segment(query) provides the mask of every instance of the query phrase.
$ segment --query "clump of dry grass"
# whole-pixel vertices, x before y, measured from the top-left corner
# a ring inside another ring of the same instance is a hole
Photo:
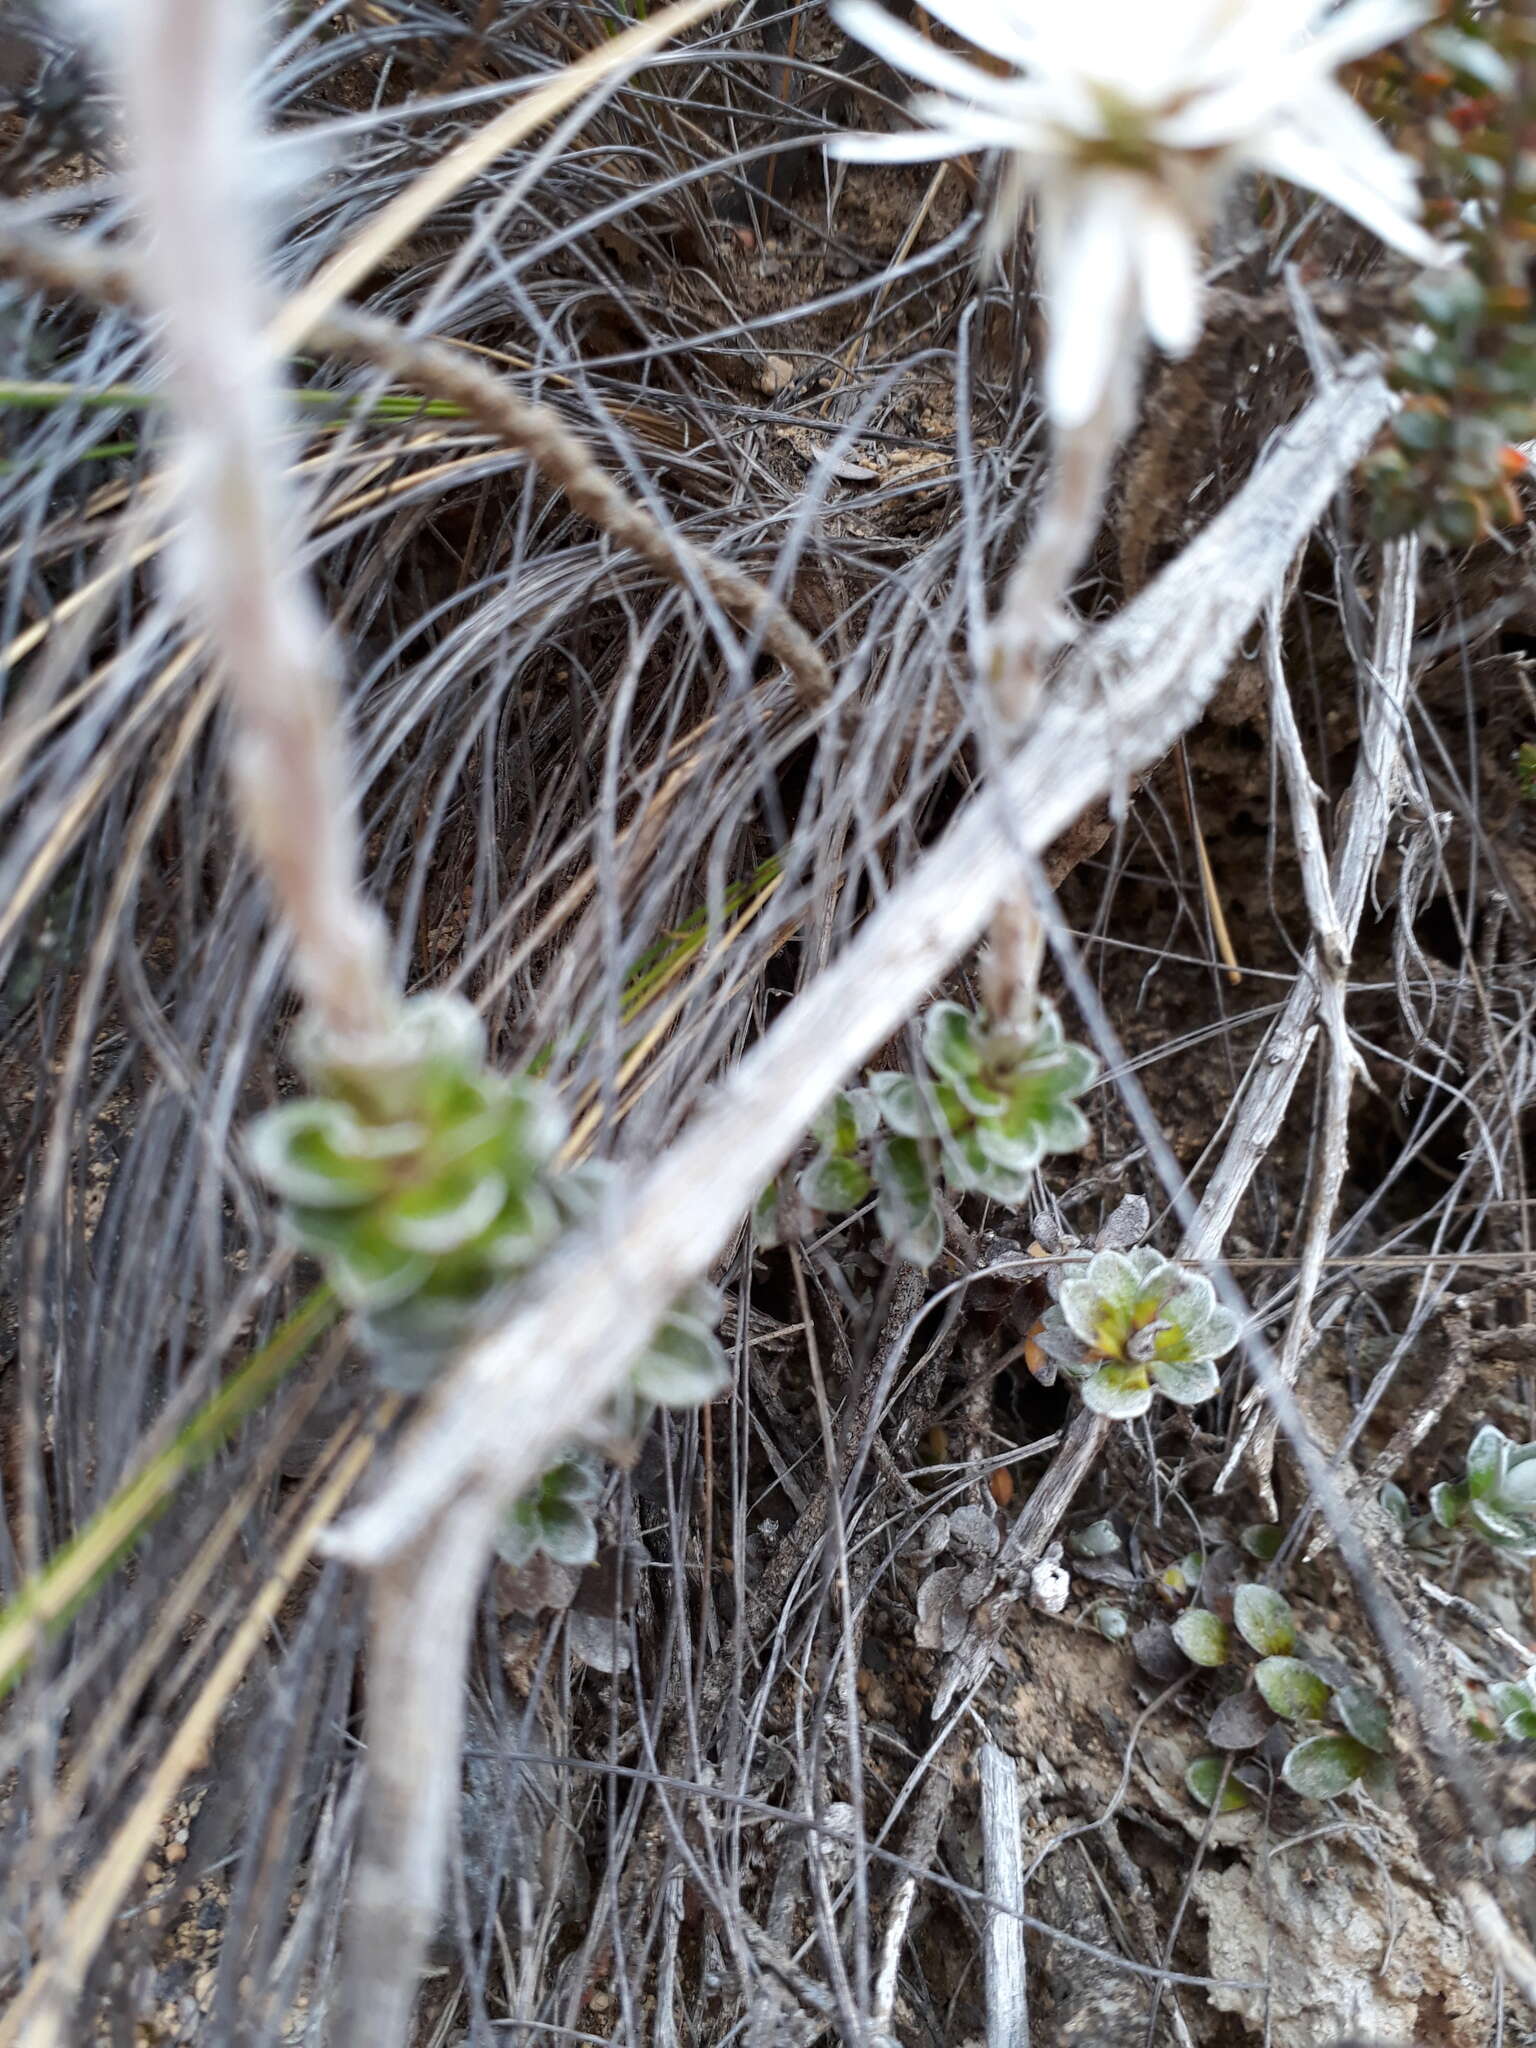
[[[1015,343],[1028,281],[977,282],[967,170],[828,185],[815,146],[832,116],[895,92],[808,7],[734,11],[493,154],[478,143],[535,75],[551,81],[626,24],[598,5],[460,11],[414,4],[294,18],[264,63],[278,128],[304,140],[272,291],[279,306],[350,249],[372,257],[289,366],[306,399],[277,429],[302,569],[349,660],[341,684],[366,897],[392,933],[389,978],[473,994],[508,1067],[537,1061],[562,1090],[582,1142],[626,1173],[608,1257],[634,1256],[619,1302],[558,1271],[538,1330],[622,1338],[648,1297],[708,1262],[727,1286],[738,1379],[730,1403],[664,1423],[608,1488],[599,1563],[577,1586],[475,1573],[480,1524],[451,1539],[439,1597],[364,1647],[359,1582],[315,1543],[344,1502],[412,1466],[340,1331],[318,1341],[235,1431],[180,1458],[170,1500],[61,1628],[35,1629],[0,1734],[12,1789],[3,1853],[14,1982],[66,2039],[109,2038],[113,2013],[184,2039],[277,2042],[334,2008],[370,1714],[441,1695],[458,1599],[472,1666],[463,1774],[437,1780],[456,1834],[419,2039],[961,2039],[986,2024],[988,1887],[1029,1923],[1042,2039],[1071,2020],[1068,1956],[1167,2039],[1234,2040],[1205,1994],[1200,1923],[1180,1903],[1206,1851],[1175,1833],[1135,1768],[1107,1817],[1093,1744],[1066,1734],[1023,1881],[972,1868],[955,1825],[977,1732],[1011,1726],[987,1672],[999,1642],[1040,1684],[1084,1643],[1015,1601],[1058,1516],[1137,1509],[1148,1558],[1215,1546],[1254,1514],[1251,1414],[1233,1377],[1215,1416],[1115,1441],[1068,1418],[1009,1363],[1027,1228],[967,1207],[930,1282],[884,1260],[865,1220],[754,1259],[746,1199],[839,1072],[892,1040],[1024,873],[1055,952],[1050,975],[1107,1061],[1084,1177],[1041,1190],[1085,1230],[1132,1184],[1193,1221],[1191,1256],[1227,1255],[1321,1442],[1361,1468],[1414,1409],[1445,1311],[1529,1324],[1522,1119],[1532,1086],[1524,818],[1503,767],[1525,728],[1519,562],[1496,549],[1413,576],[1362,545],[1335,486],[1381,401],[1368,374],[1333,388],[1307,433],[1271,452],[1283,502],[1240,489],[1315,384],[1272,270],[1301,220],[1240,239],[1208,354],[1162,380],[1077,599],[1107,626],[1041,731],[1004,771],[973,695],[971,652],[1028,515],[1039,428]],[[168,394],[139,312],[16,282],[1,299],[5,692],[0,749],[0,1069],[10,1330],[2,1574],[13,1590],[60,1553],[308,1298],[239,1144],[244,1121],[288,1089],[285,930],[221,792],[237,723],[162,577]],[[27,54],[6,156],[12,255],[47,229],[124,263],[116,103],[76,65],[79,99],[54,119]],[[986,1594],[957,1663],[914,1641],[926,1532],[961,1505],[1001,1521]],[[1454,1778],[1414,1599],[1355,1501],[1387,1649],[1423,1664],[1420,1750]],[[485,1401],[484,1360],[405,1445],[462,1444],[455,1401],[478,1419],[470,1494],[536,1454]],[[1519,1906],[1478,1864],[1442,1868],[1419,1849],[1520,1979]],[[1119,1924],[1080,1905],[1051,1843],[1087,1820]],[[1352,1598],[1298,1559],[1319,1466],[1275,1471],[1304,1599]],[[507,421],[542,420],[606,480],[585,501]],[[458,149],[474,168],[397,242],[377,230]],[[1202,829],[1244,980],[1221,973],[1190,823]],[[1218,535],[1127,611],[1128,562],[1170,560],[1198,527]],[[175,1947],[206,1918],[211,1977],[178,1989]],[[346,814],[316,797],[303,867]],[[311,999],[348,950],[315,932]],[[1215,692],[1183,767],[1160,756]],[[1127,1726],[1140,1710],[1128,1664],[1113,1679]],[[568,1371],[535,1347],[555,1402]]]

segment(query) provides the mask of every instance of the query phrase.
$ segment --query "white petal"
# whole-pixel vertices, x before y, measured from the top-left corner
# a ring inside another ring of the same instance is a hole
[[[1268,119],[1286,114],[1325,84],[1332,90],[1331,73],[1342,64],[1392,42],[1422,19],[1425,11],[1416,0],[1354,0],[1310,39],[1276,38],[1266,48],[1258,37],[1243,37],[1244,48],[1233,43],[1219,70],[1211,57],[1203,68],[1209,83],[1180,110],[1158,125],[1159,138],[1172,148],[1205,149],[1237,145]]]
[[[1197,341],[1202,325],[1202,298],[1199,239],[1191,222],[1155,187],[1149,186],[1143,195],[1135,247],[1141,299],[1148,331],[1161,349],[1175,357],[1186,355]]]
[[[1049,154],[1061,148],[1058,138],[1042,118],[1033,95],[1005,113],[985,107],[962,107],[940,94],[922,93],[915,95],[910,106],[914,116],[961,136],[969,136],[973,148],[1032,151]]]
[[[1403,212],[1418,216],[1417,168],[1411,159],[1395,150],[1349,95],[1331,80],[1323,80],[1291,105],[1283,119],[1334,157],[1348,171],[1370,185]]]
[[[849,133],[830,136],[826,143],[827,154],[835,158],[852,162],[910,163],[953,157],[970,153],[977,146],[969,137],[926,129],[885,134],[875,133]]]
[[[1420,264],[1436,265],[1445,261],[1445,253],[1411,216],[1330,153],[1289,124],[1277,124],[1248,155],[1251,164],[1311,190],[1342,208],[1384,241]]]
[[[1023,4],[1011,4],[1011,0],[930,0],[925,0],[925,12],[980,49],[984,49],[1023,70],[1035,63],[1041,44],[1039,25]]]
[[[1426,0],[1351,0],[1324,20],[1313,37],[1303,46],[1305,55],[1314,59],[1318,70],[1330,72],[1395,42],[1428,19],[1436,10]]]
[[[1069,429],[1083,424],[1103,401],[1116,351],[1139,346],[1139,336],[1127,331],[1127,312],[1133,283],[1134,245],[1138,222],[1133,179],[1120,172],[1100,172],[1070,181],[1062,194],[1044,187],[1041,253],[1049,324],[1049,337],[1044,378],[1046,411],[1058,426]]]
[[[895,67],[966,102],[990,102],[1011,83],[996,78],[973,63],[940,47],[869,0],[834,0],[833,17],[846,32]]]

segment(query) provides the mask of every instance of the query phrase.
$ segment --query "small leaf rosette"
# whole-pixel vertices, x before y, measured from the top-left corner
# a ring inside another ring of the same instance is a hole
[[[305,1061],[317,1093],[269,1111],[251,1125],[246,1138],[254,1166],[283,1201],[288,1229],[299,1244],[321,1260],[340,1299],[359,1316],[386,1383],[404,1392],[420,1389],[470,1331],[491,1296],[540,1258],[567,1221],[550,1169],[565,1130],[557,1101],[543,1084],[488,1069],[479,1019],[459,997],[431,994],[404,1004],[398,1033],[379,1048],[312,1047]]]
[[[946,1177],[957,1189],[981,1192],[1016,1207],[1029,1192],[1029,1177],[1047,1155],[1077,1152],[1089,1141],[1089,1125],[1076,1100],[1095,1080],[1099,1065],[1089,1049],[1066,1038],[1054,1006],[1041,1002],[1032,1032],[992,1025],[953,1002],[935,1004],[925,1018],[923,1046],[935,1082],[927,1094],[940,1115],[935,1133],[941,1141]],[[903,1129],[888,1098],[881,1104],[892,1129]]]
[[[1464,1527],[1482,1538],[1494,1549],[1519,1560],[1536,1557],[1536,1443],[1520,1445],[1510,1440],[1494,1425],[1484,1425],[1469,1446],[1464,1480],[1434,1487],[1430,1496],[1431,1513],[1439,1526],[1450,1531]]]
[[[1220,1385],[1214,1361],[1232,1349],[1240,1332],[1236,1319],[1217,1302],[1210,1280],[1168,1259],[1149,1246],[1127,1252],[1101,1250],[1085,1262],[1068,1266],[1055,1281],[1056,1303],[1047,1310],[1037,1340],[1047,1359],[1078,1381],[1085,1405],[1111,1418],[1126,1421],[1147,1412],[1155,1389],[1182,1406],[1211,1399]]]

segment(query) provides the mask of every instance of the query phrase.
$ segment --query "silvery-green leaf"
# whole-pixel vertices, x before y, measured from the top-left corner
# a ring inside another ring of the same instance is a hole
[[[973,1015],[952,1001],[932,1004],[925,1017],[923,1029],[923,1050],[934,1073],[955,1084],[980,1074],[982,1060],[979,1026]]]
[[[1096,1363],[1087,1359],[1083,1342],[1067,1322],[1060,1308],[1053,1306],[1047,1308],[1034,1334],[1034,1340],[1047,1359],[1072,1371],[1084,1374],[1097,1369]]]
[[[1519,1446],[1512,1451],[1507,1461],[1499,1491],[1499,1498],[1502,1505],[1523,1510],[1536,1507],[1536,1446]]]
[[[524,1270],[550,1243],[559,1230],[560,1218],[554,1201],[544,1188],[536,1185],[507,1196],[497,1216],[494,1226],[478,1253],[498,1274]]]
[[[568,1121],[558,1095],[547,1085],[529,1077],[495,1077],[501,1099],[496,1105],[508,1143],[529,1170],[546,1166],[561,1148],[568,1134]],[[586,1162],[561,1177],[580,1172],[594,1188],[614,1173],[609,1162]]]
[[[712,1330],[694,1317],[673,1312],[663,1322],[632,1370],[631,1379],[641,1397],[668,1408],[688,1408],[712,1401],[730,1381],[730,1367]]]
[[[1086,1407],[1113,1420],[1132,1420],[1145,1413],[1151,1404],[1152,1391],[1144,1368],[1107,1363],[1081,1382],[1080,1393]]]
[[[246,1129],[245,1142],[253,1167],[281,1199],[313,1208],[353,1209],[369,1203],[387,1180],[379,1162],[368,1155],[366,1126],[346,1105],[326,1099],[306,1098],[277,1106],[254,1120]]]
[[[1254,1681],[1262,1697],[1274,1712],[1288,1720],[1319,1720],[1327,1710],[1331,1688],[1308,1665],[1291,1656],[1275,1655],[1266,1658],[1255,1668]]]
[[[1279,1524],[1260,1524],[1245,1526],[1240,1536],[1241,1547],[1249,1555],[1262,1562],[1269,1562],[1278,1554],[1283,1537],[1283,1532]]]
[[[1301,1796],[1320,1800],[1338,1797],[1363,1775],[1372,1759],[1372,1752],[1348,1735],[1320,1734],[1304,1740],[1289,1752],[1282,1767],[1282,1775],[1289,1786]]]
[[[1175,1641],[1191,1662],[1203,1667],[1214,1668],[1224,1665],[1228,1660],[1229,1634],[1225,1624],[1215,1615],[1204,1609],[1192,1608],[1179,1615],[1172,1625],[1172,1633]]]
[[[1536,1739],[1536,1704],[1524,1686],[1499,1686],[1490,1688],[1499,1717],[1502,1732],[1505,1737],[1518,1740]]]
[[[1188,1768],[1185,1775],[1187,1789],[1198,1804],[1208,1809],[1220,1798],[1219,1812],[1225,1813],[1240,1810],[1249,1804],[1248,1796],[1239,1782],[1230,1773],[1228,1759],[1219,1755],[1198,1758]]]
[[[989,1161],[1013,1174],[1023,1175],[1031,1172],[1045,1155],[1044,1127],[1030,1126],[1017,1135],[1010,1135],[1003,1125],[983,1117],[975,1128],[975,1140],[981,1151]]]
[[[940,1123],[912,1076],[904,1072],[872,1073],[869,1078],[869,1088],[880,1115],[894,1134],[916,1138],[936,1135]]]
[[[1481,1535],[1494,1546],[1516,1556],[1536,1554],[1536,1526],[1526,1519],[1503,1512],[1487,1500],[1472,1499],[1468,1508],[1468,1518]]]
[[[1112,1522],[1106,1519],[1100,1519],[1070,1533],[1067,1538],[1067,1548],[1073,1556],[1085,1559],[1096,1559],[1109,1556],[1121,1548],[1121,1539]]]
[[[1389,1714],[1385,1704],[1367,1685],[1353,1684],[1339,1688],[1334,1697],[1335,1710],[1346,1731],[1360,1743],[1380,1754],[1390,1754]]]
[[[863,1138],[871,1134],[879,1121],[875,1101],[869,1090],[861,1089],[839,1092],[811,1124],[812,1135],[822,1151],[835,1156],[849,1156],[855,1152]]]
[[[538,1547],[556,1563],[573,1567],[589,1565],[596,1559],[598,1545],[598,1533],[594,1519],[584,1506],[567,1500],[557,1500],[540,1506],[538,1513]]]
[[[1458,1526],[1467,1504],[1467,1495],[1464,1487],[1459,1484],[1439,1483],[1432,1488],[1429,1496],[1431,1513],[1436,1523],[1444,1529],[1453,1530]]]
[[[931,1264],[942,1252],[944,1240],[943,1220],[936,1203],[921,1150],[914,1139],[897,1137],[885,1141],[875,1150],[874,1173],[879,1195],[877,1214],[882,1233],[900,1257],[920,1266]]]
[[[1181,1329],[1193,1341],[1200,1335],[1215,1305],[1214,1288],[1205,1276],[1174,1267],[1176,1278],[1162,1293],[1159,1312],[1161,1317]]]
[[[1466,1465],[1466,1483],[1468,1492],[1473,1501],[1496,1497],[1505,1471],[1509,1448],[1508,1438],[1494,1425],[1484,1425],[1477,1433],[1468,1449]]]
[[[1399,1529],[1406,1532],[1412,1519],[1410,1505],[1402,1489],[1389,1480],[1382,1486],[1378,1495],[1378,1501],[1383,1510]]]
[[[1296,1638],[1294,1620],[1288,1603],[1272,1589],[1258,1585],[1244,1585],[1237,1588],[1234,1597],[1234,1623],[1245,1642],[1262,1656],[1286,1656],[1293,1650]]]
[[[1103,1637],[1109,1642],[1116,1643],[1125,1639],[1129,1632],[1129,1619],[1124,1610],[1110,1603],[1101,1602],[1091,1610],[1090,1619]]]
[[[779,1231],[779,1191],[777,1181],[770,1183],[759,1196],[753,1210],[753,1233],[756,1243],[764,1249],[771,1249],[781,1242]]]
[[[345,1247],[334,1250],[327,1259],[327,1272],[339,1298],[350,1308],[372,1314],[390,1308],[414,1296],[430,1276],[433,1263],[430,1258],[382,1240],[371,1234],[361,1234]]]
[[[523,1568],[539,1547],[539,1524],[534,1501],[525,1499],[514,1503],[503,1516],[497,1532],[495,1547],[497,1555],[514,1568]]]
[[[855,1208],[867,1198],[873,1188],[870,1173],[856,1158],[823,1153],[811,1162],[798,1178],[798,1192],[810,1208],[827,1215],[839,1215]]]
[[[1156,1385],[1166,1398],[1180,1405],[1192,1405],[1211,1399],[1219,1390],[1220,1382],[1216,1367],[1206,1359],[1178,1363],[1155,1359],[1148,1368]]]
[[[1060,1101],[1053,1105],[1039,1127],[1044,1152],[1053,1155],[1071,1154],[1084,1150],[1091,1137],[1091,1127],[1085,1114],[1074,1102]]]
[[[479,1237],[497,1220],[509,1191],[500,1174],[490,1173],[480,1176],[454,1174],[442,1177],[435,1184],[408,1188],[391,1200],[381,1219],[381,1227],[392,1242],[409,1251],[438,1256],[462,1249]]]

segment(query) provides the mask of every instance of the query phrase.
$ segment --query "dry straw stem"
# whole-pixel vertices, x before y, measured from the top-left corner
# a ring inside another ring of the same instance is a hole
[[[1024,1930],[1021,1917],[1026,1903],[1022,1848],[1023,1826],[1016,1759],[989,1741],[982,1745],[979,1758],[985,1890],[1007,1910],[988,1913],[984,1936],[987,2048],[1008,2048],[1028,2038],[1029,2025]]]
[[[70,1906],[55,1941],[0,2022],[0,2048],[61,2048],[71,2038],[70,2017],[98,1949],[152,1850],[156,1834],[188,1773],[206,1752],[226,1706],[312,1556],[317,1532],[334,1515],[364,1470],[374,1446],[370,1435],[345,1444],[351,1423],[333,1445],[339,1462],[301,1511],[270,1575],[255,1595],[186,1716],[159,1756],[106,1852]]]
[[[315,316],[308,331],[311,347],[368,365],[428,397],[450,400],[495,439],[523,454],[579,514],[621,547],[631,551],[672,585],[700,587],[784,666],[804,707],[815,708],[830,699],[831,671],[810,637],[771,590],[743,571],[664,527],[596,462],[586,444],[551,407],[525,399],[474,358],[438,342],[416,339],[384,319],[344,308]],[[79,242],[0,221],[0,264],[53,294],[84,294],[105,303],[131,307],[144,302],[143,282],[132,266]]]
[[[410,1675],[402,1687],[372,1687],[368,1747],[378,1792],[369,1791],[345,1973],[349,2018],[344,2048],[396,2048],[441,1881],[445,1822],[457,1784],[462,1685],[474,1600],[499,1504],[526,1487],[561,1445],[588,1428],[621,1385],[641,1341],[677,1294],[724,1251],[746,1210],[835,1087],[909,1017],[1019,884],[1020,850],[1042,851],[1084,808],[1160,757],[1197,717],[1224,674],[1234,647],[1281,583],[1297,550],[1390,409],[1391,398],[1375,370],[1360,364],[1332,384],[1281,439],[1234,502],[1125,612],[1084,646],[1062,671],[1031,735],[831,965],[725,1081],[690,1133],[643,1178],[606,1230],[555,1259],[513,1321],[470,1349],[408,1437],[376,1500],[332,1534],[331,1551],[384,1573],[373,1613],[373,1666]],[[410,1656],[427,1613],[433,1614],[432,1656]]]

